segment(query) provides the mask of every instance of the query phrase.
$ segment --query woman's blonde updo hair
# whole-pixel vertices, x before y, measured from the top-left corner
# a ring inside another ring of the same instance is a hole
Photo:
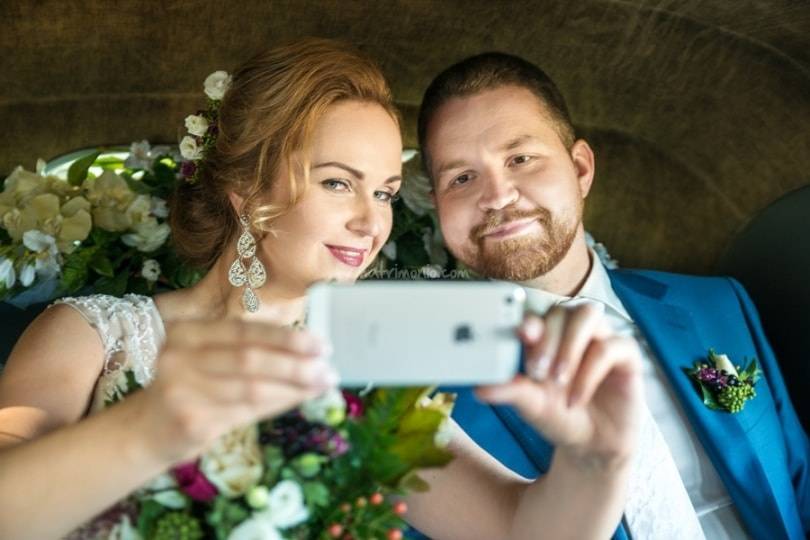
[[[243,212],[249,216],[255,229],[266,232],[271,230],[273,220],[288,211],[300,198],[308,180],[309,164],[302,161],[308,152],[315,125],[331,104],[345,100],[355,100],[380,104],[398,121],[390,90],[378,66],[369,58],[344,43],[325,39],[307,38],[258,54],[234,72],[232,82],[220,105],[216,144],[205,155],[197,181],[192,184],[183,181],[171,198],[169,217],[174,246],[179,256],[196,268],[209,269],[239,230],[239,220],[228,198],[228,193],[234,192],[245,199]],[[274,180],[286,166],[289,198],[284,204],[269,205],[264,202]]]

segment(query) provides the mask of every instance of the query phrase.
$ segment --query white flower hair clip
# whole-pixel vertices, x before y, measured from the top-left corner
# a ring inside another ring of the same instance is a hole
[[[218,112],[221,101],[230,87],[232,79],[228,73],[220,70],[210,74],[204,81],[204,91],[209,100],[207,108],[185,118],[185,125],[188,135],[184,136],[179,145],[180,152],[184,160],[181,166],[180,172],[187,182],[193,184],[198,180],[203,160],[210,149],[215,143],[218,132]]]

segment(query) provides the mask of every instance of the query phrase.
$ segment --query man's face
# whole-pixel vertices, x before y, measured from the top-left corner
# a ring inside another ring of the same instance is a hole
[[[527,281],[546,274],[563,259],[580,231],[584,199],[590,187],[593,174],[593,155],[585,141],[577,141],[569,151],[563,143],[550,117],[537,97],[527,89],[515,86],[504,86],[462,98],[453,98],[439,108],[428,127],[426,142],[434,184],[435,200],[444,237],[449,249],[457,258],[480,274],[497,279]]]

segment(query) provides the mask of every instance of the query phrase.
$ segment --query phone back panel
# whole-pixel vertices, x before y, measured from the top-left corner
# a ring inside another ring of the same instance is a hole
[[[354,285],[318,284],[310,289],[308,319],[309,330],[331,341],[334,349],[332,360],[339,371],[343,386],[361,386],[370,382],[377,385],[483,384],[505,382],[513,377],[519,365],[520,344],[514,333],[523,316],[525,292],[517,285],[501,282],[404,282],[376,281],[358,283]]]

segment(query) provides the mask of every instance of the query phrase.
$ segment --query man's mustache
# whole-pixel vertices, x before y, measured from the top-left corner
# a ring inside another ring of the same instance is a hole
[[[542,225],[548,225],[551,221],[551,212],[545,208],[540,207],[530,210],[523,210],[514,208],[497,211],[491,211],[486,214],[483,221],[472,229],[470,233],[470,239],[475,243],[479,242],[487,235],[504,224],[519,220],[530,219],[537,219]]]

